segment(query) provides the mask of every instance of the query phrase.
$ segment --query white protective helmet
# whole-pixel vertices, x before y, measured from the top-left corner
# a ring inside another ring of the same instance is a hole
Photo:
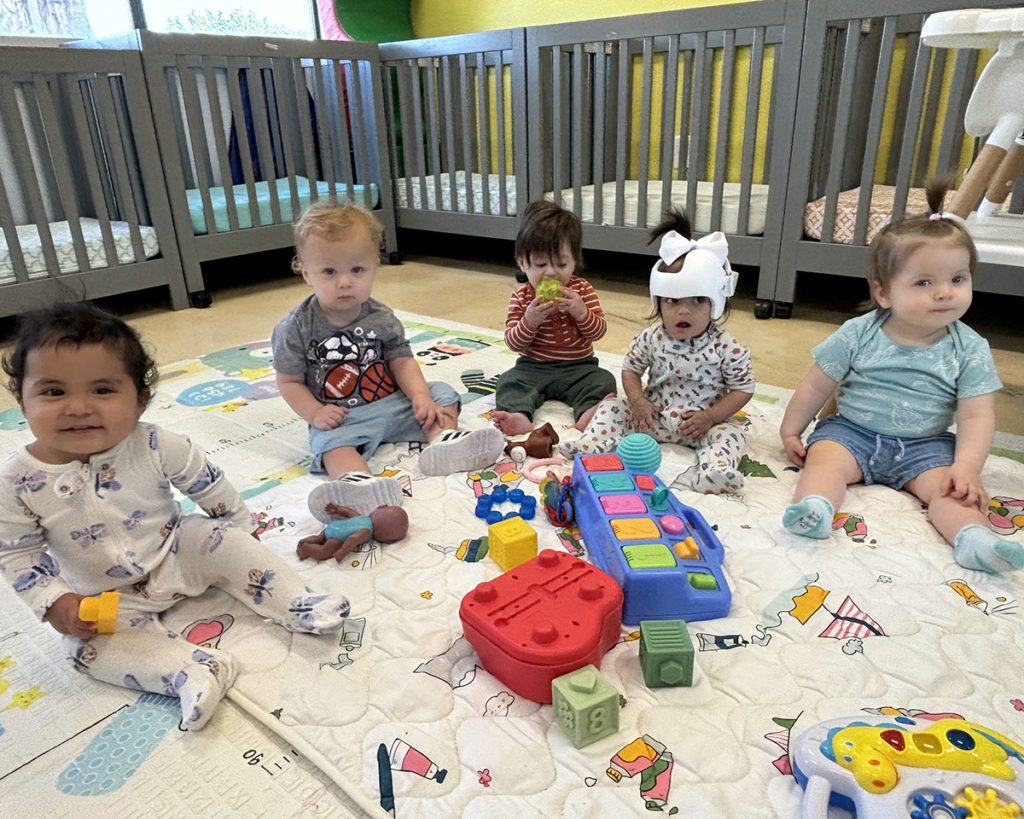
[[[650,293],[654,310],[658,309],[658,297],[677,299],[702,296],[712,299],[712,319],[716,320],[722,316],[728,298],[734,294],[738,277],[732,270],[728,260],[728,243],[724,234],[720,232],[711,233],[695,241],[686,238],[675,231],[670,231],[662,237],[659,254],[665,265],[670,265],[687,253],[682,269],[676,273],[659,271],[657,262],[652,269],[650,283]]]

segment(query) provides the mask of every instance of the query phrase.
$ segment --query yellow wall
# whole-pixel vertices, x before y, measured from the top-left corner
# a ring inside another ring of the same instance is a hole
[[[724,4],[731,2],[748,2],[752,0],[596,0],[487,0],[411,0],[411,21],[416,36],[421,38],[507,28],[540,25]]]

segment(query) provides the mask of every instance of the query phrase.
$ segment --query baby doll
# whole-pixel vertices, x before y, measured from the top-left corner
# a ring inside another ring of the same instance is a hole
[[[334,557],[339,563],[350,553],[371,538],[382,544],[395,543],[405,538],[409,526],[407,513],[400,506],[379,506],[367,516],[361,515],[354,509],[330,503],[325,506],[324,512],[333,519],[320,534],[304,538],[297,544],[297,554],[302,561],[309,557],[321,561]]]

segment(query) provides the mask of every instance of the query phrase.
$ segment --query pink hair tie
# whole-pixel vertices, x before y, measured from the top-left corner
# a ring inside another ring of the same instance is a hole
[[[938,213],[934,213],[929,216],[930,221],[931,220],[939,220],[943,218],[943,214],[940,212]]]

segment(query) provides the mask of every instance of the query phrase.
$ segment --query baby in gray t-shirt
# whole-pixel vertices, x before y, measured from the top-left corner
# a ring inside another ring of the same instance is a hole
[[[407,441],[426,443],[418,460],[421,471],[429,475],[445,475],[460,471],[480,469],[495,462],[503,451],[504,437],[494,428],[470,431],[458,430],[459,398],[453,387],[443,382],[426,382],[406,340],[402,324],[388,307],[370,296],[378,267],[381,227],[369,211],[347,204],[320,201],[308,207],[295,225],[296,258],[292,266],[314,290],[275,327],[273,338],[274,365],[281,394],[292,409],[309,424],[309,443],[314,459],[311,472],[326,472],[331,480],[313,490],[309,499],[310,510],[321,522],[330,522],[327,504],[350,507],[365,515],[381,505],[401,505],[402,489],[395,478],[371,476],[366,461],[381,443]]]

